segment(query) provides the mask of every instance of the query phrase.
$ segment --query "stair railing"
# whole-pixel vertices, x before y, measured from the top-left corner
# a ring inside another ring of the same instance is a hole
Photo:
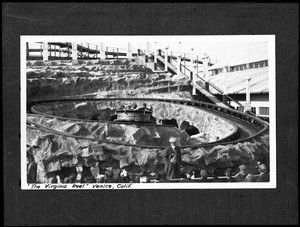
[[[223,95],[224,95],[230,100],[234,102],[238,105],[239,105],[242,110],[244,109],[244,106],[239,102],[235,100],[228,95],[223,93],[224,92],[211,82],[209,82],[209,85],[218,92]],[[180,62],[180,66],[185,69],[185,71],[189,72],[190,75],[191,70],[189,69],[181,63]],[[196,74],[192,76],[195,76],[204,83],[205,83],[205,81],[202,77],[197,74]],[[191,77],[185,73],[181,70],[181,73],[187,77]],[[166,54],[162,51],[161,49],[161,53]],[[176,63],[176,58],[175,61]],[[175,65],[174,67],[176,68]]]
[[[147,60],[153,63],[154,63],[154,59],[153,61],[152,58],[147,55],[146,54],[143,50],[139,49],[140,54],[146,57]],[[164,69],[161,65],[157,64],[158,67],[163,71],[164,71]],[[151,52],[150,55],[151,56],[154,52]]]

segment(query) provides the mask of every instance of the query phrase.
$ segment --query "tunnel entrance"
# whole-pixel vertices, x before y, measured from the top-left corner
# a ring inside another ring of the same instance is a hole
[[[181,129],[182,130],[184,131],[191,136],[200,133],[198,129],[194,126],[189,124],[189,122],[185,121],[182,122],[179,128],[177,123],[177,122],[174,118],[172,119],[168,119],[162,120],[162,125],[171,125]]]
[[[201,133],[199,131],[195,126],[191,125],[189,126],[188,127],[185,131],[191,136],[194,135]]]
[[[200,133],[198,129],[194,126],[189,124],[189,122],[185,121],[184,120],[180,126],[180,129],[185,131],[185,132],[191,136]]]
[[[177,122],[174,118],[170,120],[165,119],[167,120],[162,120],[162,125],[172,125],[178,128],[178,126]]]
[[[112,116],[111,114],[110,121],[115,121],[113,120],[117,119],[117,114],[113,114]]]

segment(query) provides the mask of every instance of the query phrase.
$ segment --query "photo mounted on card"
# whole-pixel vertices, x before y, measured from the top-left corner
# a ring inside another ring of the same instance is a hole
[[[239,189],[276,188],[276,137],[275,112],[276,108],[275,91],[275,35],[253,35],[229,36],[222,36],[21,36],[21,188],[25,190],[88,190],[121,189]]]

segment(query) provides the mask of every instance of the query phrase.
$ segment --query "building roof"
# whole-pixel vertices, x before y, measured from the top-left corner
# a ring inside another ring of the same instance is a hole
[[[269,91],[269,67],[260,67],[262,68],[249,69],[240,71],[228,72],[226,74],[226,83],[227,93],[230,94],[245,94],[246,92],[246,86],[245,77],[248,76],[251,78],[250,83],[250,93],[268,93]],[[210,77],[210,82],[216,86],[221,90],[223,91],[223,73],[221,73]],[[215,94],[220,94],[214,89],[210,90]]]
[[[235,54],[228,54],[226,59],[212,66],[209,70],[220,68],[224,66],[232,66],[261,61],[268,60],[269,58],[268,52],[268,47],[267,43],[263,42],[258,42],[260,43],[255,43],[247,45],[246,44],[242,47],[244,48],[238,47],[233,47],[231,51]]]

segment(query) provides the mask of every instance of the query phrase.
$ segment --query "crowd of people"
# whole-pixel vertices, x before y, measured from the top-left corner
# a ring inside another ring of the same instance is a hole
[[[240,182],[270,182],[269,171],[267,165],[261,162],[257,162],[256,168],[255,172],[245,165],[239,165],[238,172],[234,173],[231,168],[225,169],[223,176],[218,176],[216,169],[204,169],[200,170],[196,169],[192,170],[185,170],[182,164],[181,155],[181,151],[177,144],[177,139],[173,137],[169,138],[170,146],[165,149],[163,157],[164,167],[163,173],[144,170],[141,174],[137,174],[129,173],[126,168],[117,168],[109,167],[103,168],[98,162],[96,166],[91,166],[83,164],[80,170],[78,166],[68,167],[64,167],[60,170],[51,172],[47,174],[48,183],[76,183],[74,182],[83,183],[139,183],[162,182]],[[36,183],[37,179],[37,165],[35,162],[32,154],[28,153],[27,162],[27,173],[28,183]],[[86,163],[88,163],[88,154],[82,155]]]
[[[218,176],[214,170],[213,172],[206,170],[176,170],[168,169],[163,173],[147,171],[146,170],[140,174],[129,173],[126,168],[116,169],[109,167],[103,169],[99,167],[88,167],[82,164],[82,171],[78,180],[78,167],[63,167],[61,170],[52,172],[47,175],[48,179],[48,183],[147,183],[180,182],[255,182],[269,182],[269,172],[265,164],[259,163],[257,166],[257,172],[251,172],[247,171],[247,167],[244,165],[240,165],[238,173],[233,173],[231,168],[226,169],[224,174],[222,176]],[[29,170],[27,173],[28,179],[28,183],[36,183],[36,171],[36,166],[35,168],[31,161],[28,166]],[[176,171],[178,171],[178,175],[176,175]]]
[[[247,166],[243,165],[239,165],[239,170],[237,173],[233,173],[232,168],[227,168],[222,176],[218,176],[215,171],[200,170],[188,171],[185,173],[183,173],[183,180],[186,181],[186,179],[191,181],[198,182],[268,182],[270,181],[269,172],[266,165],[262,163],[258,162],[256,171],[249,171],[247,170]]]
[[[161,180],[162,178],[159,174],[150,172],[145,170],[142,174],[136,174],[128,173],[125,168],[117,169],[112,168],[114,167],[108,167],[103,169],[100,167],[88,167],[82,164],[82,171],[78,172],[75,167],[63,167],[61,170],[52,172],[47,175],[48,183],[147,183]]]
[[[217,175],[217,171],[209,171],[209,173],[205,170],[193,170],[185,171],[182,165],[181,154],[180,148],[177,145],[177,139],[173,137],[169,138],[170,146],[166,149],[163,157],[165,165],[165,175],[166,173],[165,179],[170,180],[179,179],[183,181],[212,182],[269,182],[269,173],[266,164],[259,162],[257,162],[256,168],[256,172],[249,171],[245,165],[239,165],[239,173],[233,174],[231,167],[225,170],[225,176],[220,177]]]

